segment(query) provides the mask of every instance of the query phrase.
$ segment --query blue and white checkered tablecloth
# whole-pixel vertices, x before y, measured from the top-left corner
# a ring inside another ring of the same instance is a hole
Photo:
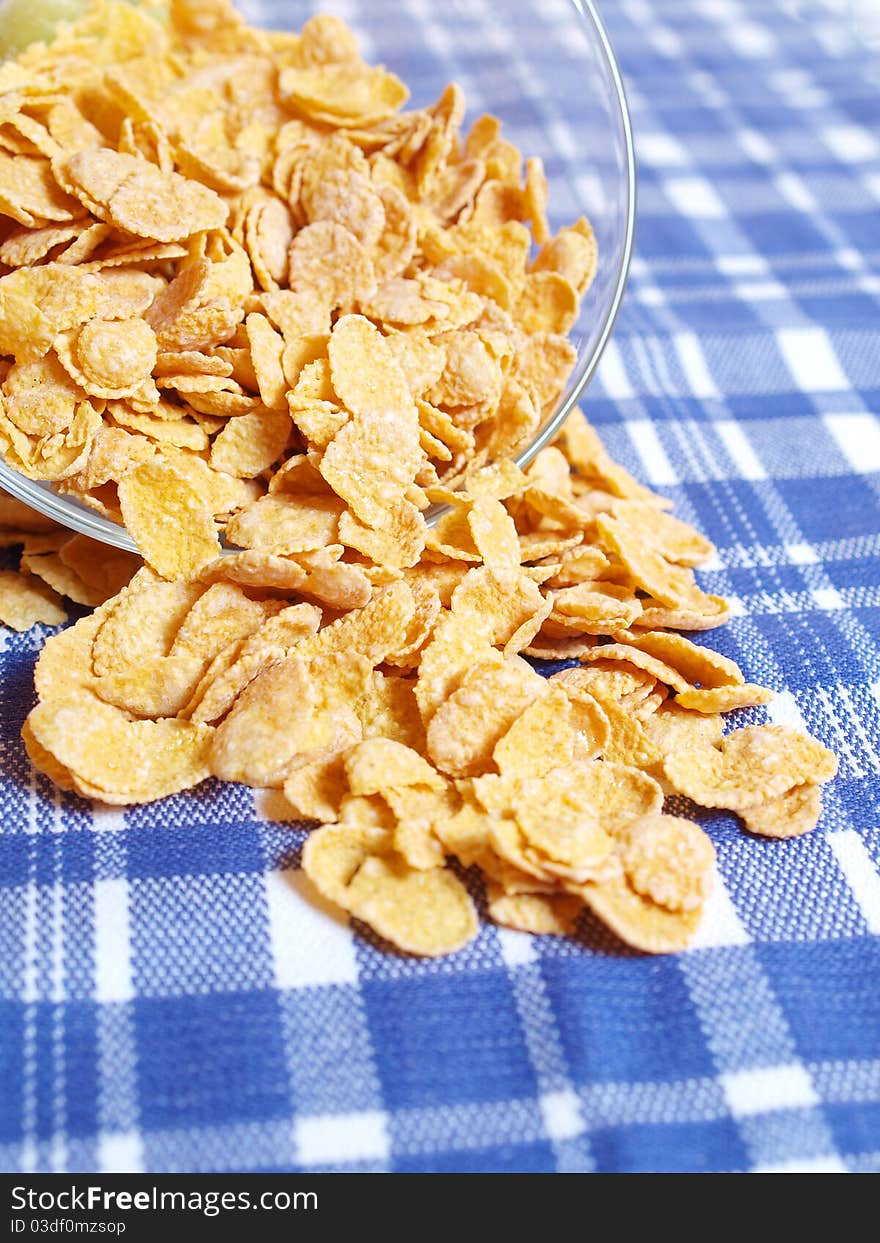
[[[531,938],[485,926],[475,944],[445,962],[394,957],[304,895],[296,857],[302,835],[271,819],[249,789],[212,785],[140,810],[97,810],[31,774],[17,732],[32,701],[32,668],[44,631],[0,638],[0,1167],[6,1170],[864,1171],[880,1169],[880,432],[880,403],[880,59],[830,0],[607,0],[602,8],[627,78],[641,164],[637,255],[623,313],[586,405],[612,453],[717,542],[720,555],[703,582],[737,601],[733,620],[709,639],[778,693],[770,718],[804,725],[837,751],[842,765],[817,833],[788,843],[752,840],[726,815],[708,819],[723,878],[697,948],[662,959],[627,954],[592,925],[578,941]],[[406,37],[424,27],[424,47],[443,60],[443,26],[470,5],[379,0]],[[548,55],[558,56],[567,0],[512,5],[504,40],[547,39]],[[251,3],[250,14],[298,23],[305,5]],[[335,6],[357,20],[360,2]]]

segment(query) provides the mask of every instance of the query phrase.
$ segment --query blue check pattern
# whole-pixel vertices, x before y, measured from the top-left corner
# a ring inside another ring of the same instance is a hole
[[[17,732],[32,702],[32,667],[45,630],[0,639],[0,1167],[6,1170],[241,1171],[877,1171],[880,1167],[880,426],[880,200],[880,54],[828,0],[605,0],[604,13],[627,80],[641,166],[637,253],[620,323],[585,404],[613,454],[717,542],[719,553],[702,582],[736,601],[732,621],[708,639],[778,693],[770,719],[805,725],[841,756],[819,832],[786,844],[749,839],[729,816],[704,817],[718,850],[721,883],[696,947],[659,960],[630,954],[591,922],[576,940],[536,939],[486,926],[474,944],[448,960],[421,963],[387,953],[363,927],[351,928],[307,894],[297,861],[303,833],[272,818],[271,799],[215,784],[147,808],[108,811],[59,792],[29,770]],[[513,5],[503,29],[489,26],[496,5],[379,0],[401,39],[400,72],[440,86],[462,68],[448,59],[448,23],[469,20],[495,50],[542,39],[564,75],[565,0]],[[555,148],[549,159],[559,221],[577,215],[576,181]],[[275,2],[248,11],[276,25],[299,23],[305,6]],[[524,113],[520,144],[539,150],[543,131]],[[360,0],[334,6],[357,24]],[[555,138],[565,134],[565,113],[553,117]]]

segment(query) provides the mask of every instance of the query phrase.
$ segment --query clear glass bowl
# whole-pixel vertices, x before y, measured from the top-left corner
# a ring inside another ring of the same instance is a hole
[[[291,30],[315,12],[335,12],[356,29],[365,58],[392,68],[413,91],[409,107],[432,104],[449,81],[456,80],[466,92],[469,121],[482,112],[492,112],[503,121],[505,134],[527,155],[542,156],[549,180],[551,225],[554,229],[587,214],[596,233],[599,257],[597,273],[571,335],[579,360],[558,408],[517,460],[522,467],[551,439],[588,384],[612,330],[625,287],[632,246],[635,210],[635,168],[630,120],[619,68],[604,25],[591,0],[547,0],[528,5],[519,0],[448,0],[434,5],[427,0],[371,0],[367,3],[293,3],[289,0],[239,0],[239,7],[253,23]],[[54,493],[50,484],[27,480],[0,461],[0,488],[73,530],[118,548],[136,550],[126,530],[75,501]],[[435,521],[442,509],[438,506],[428,517]]]

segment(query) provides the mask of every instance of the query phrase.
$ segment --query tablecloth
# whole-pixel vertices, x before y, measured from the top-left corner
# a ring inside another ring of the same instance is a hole
[[[735,600],[733,619],[707,639],[778,693],[769,719],[805,725],[839,754],[841,767],[817,832],[794,842],[757,841],[724,814],[704,819],[717,847],[721,880],[697,945],[679,956],[652,958],[629,953],[591,923],[576,940],[538,939],[485,926],[476,942],[449,960],[423,962],[394,955],[314,902],[297,869],[302,833],[274,820],[249,789],[214,785],[137,810],[94,808],[30,772],[17,732],[32,701],[32,667],[45,630],[0,637],[0,1167],[6,1170],[193,1171],[864,1171],[880,1169],[880,532],[880,273],[880,57],[832,0],[608,0],[601,6],[626,77],[641,167],[637,251],[623,313],[585,406],[613,454],[718,543],[718,556],[700,581]],[[559,55],[565,0],[517,4],[499,39],[548,39],[548,54]],[[463,6],[385,0],[390,21],[421,22],[435,55],[443,55],[442,25]],[[304,16],[305,5],[249,4],[249,14],[288,25]]]

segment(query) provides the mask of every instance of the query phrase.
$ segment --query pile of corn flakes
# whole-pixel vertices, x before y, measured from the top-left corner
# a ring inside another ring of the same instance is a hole
[[[490,919],[534,933],[569,934],[586,906],[627,943],[646,952],[678,951],[691,941],[712,885],[715,850],[696,822],[663,813],[666,794],[737,813],[751,832],[785,838],[814,828],[836,759],[814,739],[779,725],[722,732],[722,713],[769,700],[731,661],[679,634],[721,625],[728,605],[698,588],[694,572],[713,547],[613,462],[579,411],[525,471],[511,461],[557,404],[576,357],[567,336],[596,266],[595,240],[586,220],[550,236],[541,161],[525,161],[487,116],[462,137],[463,97],[452,85],[433,108],[403,112],[407,88],[388,70],[363,63],[351,34],[337,18],[312,18],[297,36],[249,29],[225,0],[177,0],[165,20],[120,3],[96,2],[82,22],[0,68],[0,263],[0,449],[9,464],[127,525],[144,559],[91,546],[9,502],[0,510],[1,542],[23,544],[21,571],[0,574],[0,619],[13,626],[60,622],[64,595],[94,611],[46,643],[36,667],[37,702],[22,731],[31,761],[61,787],[110,804],[148,803],[214,778],[284,791],[290,817],[319,823],[305,844],[302,866],[319,891],[405,952],[436,956],[461,948],[479,928],[462,869],[480,869]],[[524,657],[573,662],[546,679]],[[424,515],[435,502],[449,507],[432,527]]]

